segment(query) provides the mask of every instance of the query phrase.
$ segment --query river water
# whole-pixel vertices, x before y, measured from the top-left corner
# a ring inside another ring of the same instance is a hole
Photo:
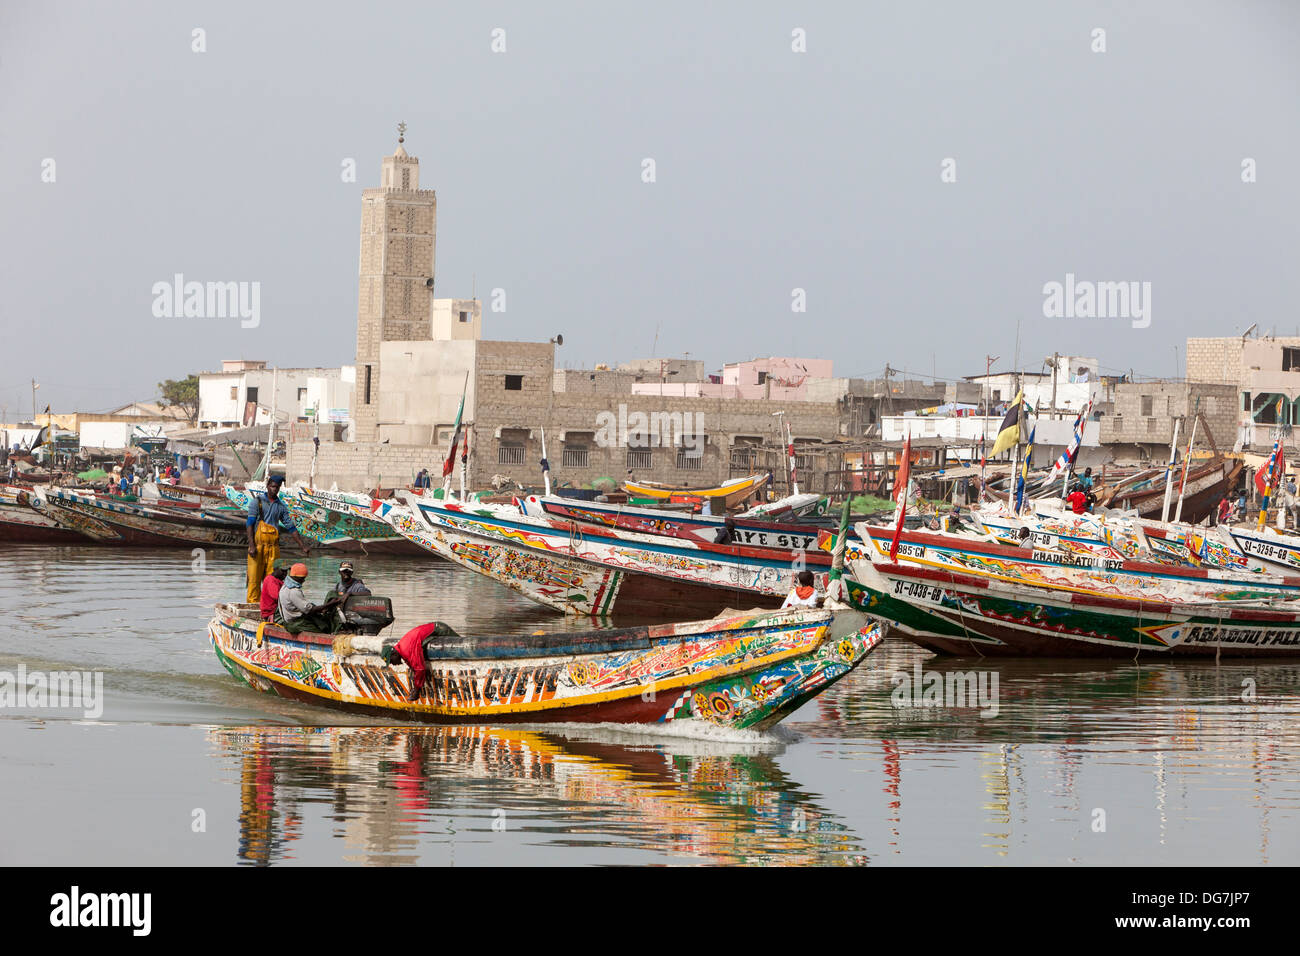
[[[688,734],[601,726],[414,727],[351,718],[258,694],[225,674],[206,643],[213,604],[242,595],[244,561],[240,553],[0,545],[0,676],[71,670],[103,673],[102,714],[35,706],[24,696],[0,706],[0,864],[796,864],[1300,864],[1300,663],[985,661],[985,679],[997,676],[996,706],[914,706],[894,691],[902,676],[980,668],[980,661],[942,661],[892,635],[860,668],[769,733]],[[479,576],[431,559],[361,558],[357,572],[377,594],[392,596],[401,630],[430,619],[445,620],[462,633],[520,633],[567,626],[564,619]],[[311,558],[308,594],[317,595],[332,581],[338,559]]]

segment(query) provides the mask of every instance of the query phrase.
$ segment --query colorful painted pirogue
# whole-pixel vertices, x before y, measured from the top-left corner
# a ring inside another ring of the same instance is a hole
[[[608,503],[582,501],[556,496],[530,495],[519,499],[519,507],[526,515],[582,524],[647,534],[681,538],[690,541],[713,543],[718,532],[729,519],[734,527],[734,543],[784,550],[808,549],[816,545],[819,529],[815,526],[776,522],[765,518],[747,518],[741,515],[730,518]]]
[[[356,505],[365,497],[286,486],[281,488],[279,496],[289,511],[292,521],[301,535],[331,550],[372,554],[396,554],[412,556],[427,556],[427,552],[404,538],[383,522],[373,517],[367,507]],[[225,497],[241,509],[247,509],[253,493],[264,493],[265,485],[261,482],[250,482],[244,487],[226,486]]]
[[[40,488],[33,493],[33,506],[63,527],[79,532],[100,542],[121,545],[160,547],[212,547],[247,548],[246,536],[242,526],[189,513],[104,500],[55,488]]]
[[[408,701],[411,677],[407,665],[391,666],[380,656],[394,641],[376,636],[293,634],[260,621],[254,605],[223,604],[208,628],[215,654],[230,673],[257,690],[360,714],[433,722],[535,722],[548,721],[658,723],[692,721],[730,727],[769,728],[850,671],[881,641],[882,629],[855,612],[845,612],[845,633],[835,626],[835,611],[811,609],[746,613],[711,621],[599,631],[467,638],[454,635],[425,640],[429,679],[419,697]]]
[[[85,544],[94,541],[73,528],[62,526],[47,515],[32,507],[32,490],[8,486],[0,488],[0,541],[20,543]]]
[[[1029,529],[1034,546],[1079,554],[1091,554],[1100,549],[1113,549],[1127,558],[1243,572],[1258,572],[1270,570],[1269,564],[1241,546],[1226,526],[1206,527],[1184,523],[1154,521],[1116,512],[1108,514],[1076,514],[1060,510],[1059,503],[1034,502],[1032,512],[1016,516],[1010,514],[1006,508],[987,507],[972,509],[971,515],[978,527],[1003,544],[1018,544],[1020,529]]]
[[[951,534],[903,532],[895,561],[889,557],[892,528],[860,524],[857,531],[866,543],[851,543],[846,556],[853,599],[870,613],[891,620],[903,634],[922,646],[944,653],[1021,656],[1131,656],[1140,651],[1181,656],[1290,656],[1300,652],[1300,578],[1179,567],[1127,559],[1117,552],[1086,556],[1036,549],[1029,551]]]
[[[713,500],[721,499],[725,509],[734,508],[748,498],[758,493],[770,480],[768,474],[756,474],[743,478],[731,480],[715,487],[703,488],[679,488],[651,481],[636,482],[631,480],[624,482],[624,489],[633,496],[679,502]]]
[[[376,514],[409,539],[457,563],[489,577],[531,599],[565,613],[595,616],[674,617],[679,620],[704,617],[734,606],[778,607],[793,586],[797,564],[824,574],[830,567],[830,554],[813,550],[797,552],[737,545],[720,545],[576,524],[569,521],[528,516],[518,506],[431,501],[406,492],[402,503],[372,502]]]

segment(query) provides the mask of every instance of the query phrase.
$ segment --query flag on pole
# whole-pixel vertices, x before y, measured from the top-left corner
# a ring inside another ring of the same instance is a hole
[[[449,478],[454,468],[457,447],[460,442],[462,417],[465,403],[466,393],[464,389],[455,421],[454,430],[450,445],[449,452],[443,466],[442,474],[444,478]],[[466,379],[466,390],[467,388],[468,373]]]
[[[1280,439],[1274,443],[1271,454],[1264,467],[1256,472],[1255,479],[1256,488],[1260,495],[1267,498],[1269,494],[1269,489],[1273,483],[1274,473],[1277,468],[1280,457]]]
[[[1021,471],[1017,484],[1015,510],[1018,515],[1023,507],[1028,473],[1031,463],[1036,431],[1036,424],[1030,434],[1024,460],[1022,464]]]
[[[894,531],[891,542],[890,553],[891,561],[896,558],[906,511],[907,493],[910,480],[910,433],[906,436],[900,464],[895,481],[895,497],[897,502]]]
[[[995,457],[1002,452],[1010,448],[1019,441],[1023,398],[1023,391],[1019,391],[1001,424],[997,438],[989,453],[989,457]]]
[[[1058,476],[1072,466],[1077,457],[1082,442],[1084,426],[1090,414],[1092,402],[1090,400],[1075,420],[1070,441],[1065,450],[1056,460],[1048,479],[1049,483],[1055,480]]]

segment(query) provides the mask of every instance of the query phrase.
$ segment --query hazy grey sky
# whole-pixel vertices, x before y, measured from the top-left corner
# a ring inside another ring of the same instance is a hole
[[[660,324],[657,355],[701,358],[710,366],[772,353],[834,358],[837,375],[872,375],[886,365],[952,378],[983,370],[985,353],[1010,361],[1020,318],[1022,366],[1054,351],[1098,355],[1104,367],[1172,376],[1186,336],[1300,327],[1297,234],[1300,217],[1300,2],[884,3],[102,4],[7,0],[0,7],[0,402],[31,412],[30,377],[42,382],[40,407],[96,409],[155,394],[155,383],[247,356],[290,367],[354,362],[360,189],[375,185],[401,119],[425,186],[438,190],[437,295],[506,290],[508,311],[484,314],[485,337],[539,340],[562,331],[561,364],[584,365],[648,356]],[[1093,281],[1134,280],[1153,284],[1149,329],[1122,319],[1044,319],[1042,286],[1070,274]],[[180,272],[189,280],[260,282],[261,326],[246,330],[234,319],[154,318],[152,286]],[[791,312],[793,288],[806,289],[807,313]],[[1242,159],[1256,161],[1257,182],[1242,183]],[[341,163],[356,159],[357,183],[342,182]],[[956,183],[941,182],[941,163],[956,159]],[[656,183],[641,181],[644,158],[656,160]],[[806,31],[806,53],[792,52],[793,30]],[[491,51],[494,28],[505,29],[505,53]],[[205,30],[206,53],[192,52],[194,28]],[[1095,28],[1105,29],[1105,53],[1093,52]],[[42,182],[44,160],[54,159],[55,182]]]

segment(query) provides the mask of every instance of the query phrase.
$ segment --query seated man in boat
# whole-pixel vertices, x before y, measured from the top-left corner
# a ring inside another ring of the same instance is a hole
[[[248,546],[246,604],[260,603],[260,584],[274,566],[279,557],[278,542],[281,531],[293,533],[304,550],[308,549],[293,523],[286,506],[279,498],[279,492],[283,479],[276,474],[267,478],[265,495],[253,494],[248,509],[246,527]]]
[[[713,544],[723,544],[732,543],[735,537],[736,526],[734,520],[729,517],[724,521],[724,525],[715,532]]]
[[[804,607],[818,607],[819,600],[813,584],[814,579],[812,571],[804,570],[798,573],[795,586],[788,595],[781,608]]]
[[[288,572],[288,567],[282,566],[272,571],[261,583],[260,608],[262,621],[271,621],[278,606],[278,599]]]
[[[295,634],[305,631],[321,633],[334,633],[340,623],[337,610],[341,600],[336,598],[318,606],[308,601],[302,586],[309,572],[305,564],[296,563],[291,568],[285,580],[278,599],[278,622],[289,632]]]
[[[350,596],[355,595],[368,596],[372,593],[360,578],[354,576],[354,563],[344,561],[339,566],[339,580],[326,597],[339,596],[345,599]]]

